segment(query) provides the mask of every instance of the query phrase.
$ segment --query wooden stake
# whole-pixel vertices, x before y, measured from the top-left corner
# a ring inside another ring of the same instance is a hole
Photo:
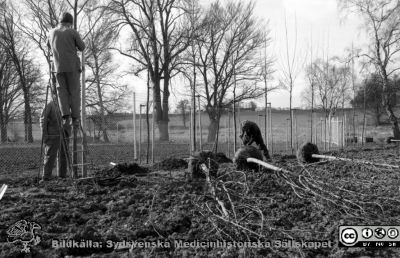
[[[142,108],[146,106],[144,104],[140,104],[140,108],[139,112],[140,110],[139,123],[139,142],[138,149],[139,159],[139,163],[141,163],[141,152],[142,136]]]
[[[82,139],[82,147],[81,145],[82,150],[81,154],[82,166],[82,177],[87,177],[87,166],[85,165],[87,162],[87,158],[86,154],[87,150],[86,133],[86,97],[85,76],[85,56],[83,51],[82,53],[82,63],[81,61],[82,69],[82,75],[81,73],[82,78],[81,99],[81,119]]]

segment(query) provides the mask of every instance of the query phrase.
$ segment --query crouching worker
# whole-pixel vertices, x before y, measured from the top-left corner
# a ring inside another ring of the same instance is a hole
[[[245,120],[241,122],[241,132],[240,137],[244,145],[251,145],[254,141],[258,147],[262,152],[265,158],[265,159],[269,160],[271,159],[267,148],[265,144],[264,143],[261,132],[257,124],[251,121]]]
[[[57,118],[57,109],[56,104],[51,100],[44,108],[41,115],[40,120],[40,125],[42,130],[42,134],[44,146],[44,164],[42,178],[42,182],[50,179],[52,175],[52,171],[57,159],[57,176],[65,178],[67,174],[67,159],[66,148],[68,148],[68,135],[65,129],[63,129],[65,134],[61,136],[60,123]],[[65,146],[63,146],[62,141],[65,136]]]

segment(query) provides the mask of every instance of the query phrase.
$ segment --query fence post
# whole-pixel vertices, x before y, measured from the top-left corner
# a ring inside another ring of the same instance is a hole
[[[321,135],[321,141],[323,142],[324,150],[325,152],[326,148],[326,136],[325,132],[326,133],[323,129],[325,126],[326,128],[326,117],[322,118],[321,116],[320,121],[321,125],[320,129]]]
[[[117,145],[119,142],[119,124],[117,121]]]
[[[233,134],[234,139],[233,144],[234,144],[233,146],[234,150],[233,150],[235,154],[237,147],[237,135],[236,120],[235,103],[234,101],[232,108],[233,116],[233,122],[234,136]]]
[[[231,129],[230,124],[231,126],[230,113],[228,108],[228,157],[230,157],[230,143],[231,133]]]
[[[156,122],[155,113],[155,106],[154,95],[154,91],[153,89],[152,98],[152,116],[152,146],[151,145],[152,151],[151,150],[152,156],[151,155],[152,163],[153,165],[154,163],[154,148],[155,132],[155,120]]]
[[[294,127],[295,135],[296,147],[296,151],[299,147],[298,140],[298,133],[297,118],[297,111],[295,108],[294,113]]]
[[[343,147],[346,147],[346,131],[347,133],[346,126],[347,125],[346,121],[347,123],[346,118],[346,114],[344,114],[343,121]]]
[[[269,132],[271,139],[271,154],[275,153],[274,152],[274,143],[273,136],[272,119],[272,105],[271,102],[267,103],[268,104],[269,104]]]
[[[290,120],[291,119],[286,119],[286,152],[288,152],[289,146],[289,134],[290,128],[288,127],[291,127]]]
[[[190,112],[190,117],[189,134],[189,139],[190,137],[189,146],[189,151],[190,155],[193,155],[194,154],[193,145],[192,130],[193,132],[193,115],[192,108],[193,107],[189,106]]]
[[[229,127],[228,120],[228,116],[225,121],[226,128],[225,133],[225,137],[227,145],[227,149],[228,150],[229,146],[229,133],[227,131]],[[227,152],[229,156],[229,151],[228,151]],[[228,111],[228,115],[229,117],[229,113]]]
[[[140,104],[139,109],[140,107],[139,113],[140,111],[139,124],[139,142],[138,149],[139,159],[139,163],[141,163],[141,151],[142,135],[142,107],[146,106],[144,104]]]
[[[199,121],[199,135],[200,133],[199,140],[199,148],[201,152],[202,150],[202,129],[201,112],[200,99],[200,95],[197,95],[198,99],[198,113],[199,119],[198,117]]]
[[[137,158],[137,154],[136,137],[136,103],[135,92],[133,92],[133,132],[134,148],[134,159],[136,162]]]

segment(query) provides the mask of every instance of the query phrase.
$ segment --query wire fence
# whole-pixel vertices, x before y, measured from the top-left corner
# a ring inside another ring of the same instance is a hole
[[[350,109],[337,116],[328,118],[321,112],[315,112],[311,123],[311,111],[299,110],[294,110],[292,114],[293,122],[290,127],[289,111],[285,110],[273,110],[267,113],[267,119],[265,119],[265,111],[243,110],[237,113],[236,136],[236,149],[241,146],[240,135],[240,122],[244,120],[254,121],[258,124],[270,153],[294,154],[303,142],[312,141],[323,151],[343,148],[349,145],[360,145],[368,141],[383,142],[386,137],[390,135],[389,127],[381,128],[374,126],[372,122],[367,120],[364,127],[363,117],[358,114],[354,115]],[[111,162],[119,163],[135,161],[134,132],[133,128],[134,120],[132,113],[107,115],[103,127],[100,118],[93,116],[88,116],[86,123],[86,131],[88,147],[88,160],[94,167],[101,166],[106,166]],[[136,115],[136,162],[147,163],[157,162],[170,157],[184,158],[190,155],[190,115],[186,114],[185,118],[180,114],[171,114],[168,128],[169,134],[169,142],[158,142],[159,134],[157,125],[154,126],[154,155],[152,151],[152,118],[150,113],[149,120],[149,126],[147,128],[146,115]],[[40,168],[41,130],[38,123],[33,123],[32,130],[34,143],[28,144],[24,142],[25,128],[24,123],[20,121],[14,121],[7,124],[7,142],[0,143],[0,170],[12,173],[16,171]],[[232,113],[222,115],[220,122],[218,140],[218,152],[223,152],[232,159],[234,155],[234,129]],[[201,129],[200,131],[199,115],[196,116],[196,150],[204,150],[210,150],[214,148],[214,141],[208,142],[210,120],[206,112],[201,113]],[[292,144],[290,144],[290,131],[292,131]]]

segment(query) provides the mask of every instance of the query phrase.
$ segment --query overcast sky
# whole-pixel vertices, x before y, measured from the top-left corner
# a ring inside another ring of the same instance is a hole
[[[355,47],[365,44],[365,36],[360,28],[361,20],[354,15],[349,15],[344,19],[344,14],[338,9],[337,0],[256,0],[256,6],[255,11],[258,16],[269,21],[270,34],[272,41],[269,51],[276,59],[274,79],[269,82],[272,85],[277,85],[282,67],[284,54],[286,49],[285,43],[285,15],[286,15],[289,38],[289,42],[294,42],[295,21],[297,20],[298,55],[303,56],[309,52],[311,40],[313,45],[314,56],[320,55],[328,53],[329,56],[344,56],[346,48],[350,48],[353,42]],[[293,107],[300,107],[303,103],[300,96],[302,91],[307,84],[304,73],[299,73],[295,83],[293,102]],[[289,107],[289,93],[284,90],[280,90],[270,94],[269,98],[273,107]],[[135,90],[137,97],[137,102],[145,102],[145,82],[136,80],[129,79],[127,82],[130,88]],[[182,88],[175,88],[171,95],[171,111],[175,110],[176,101],[182,98]],[[264,105],[261,99],[258,102],[260,106]]]

